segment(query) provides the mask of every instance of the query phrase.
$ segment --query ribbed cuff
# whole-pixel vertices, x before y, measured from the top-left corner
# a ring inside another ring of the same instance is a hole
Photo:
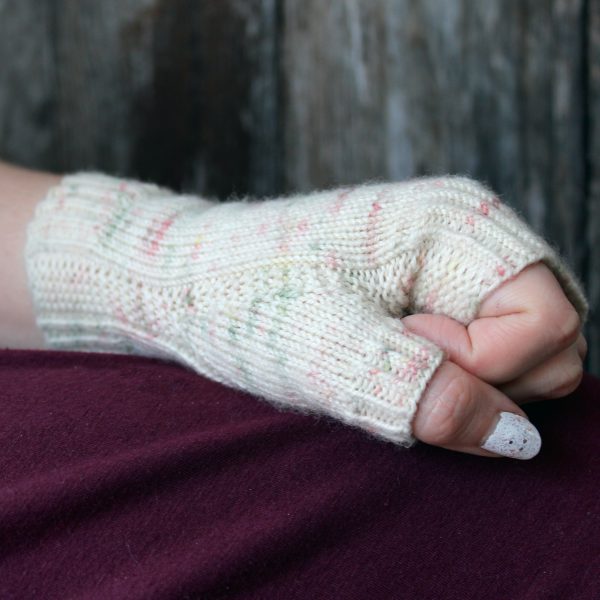
[[[589,308],[582,285],[557,250],[532,230],[516,211],[501,202],[493,192],[478,182],[463,177],[449,177],[441,180],[444,185],[430,205],[424,205],[421,216],[416,218],[422,229],[419,263],[419,274],[412,292],[412,311],[445,314],[466,325],[475,319],[484,299],[503,283],[518,275],[524,268],[538,262],[545,263],[555,276],[583,322],[588,318]]]

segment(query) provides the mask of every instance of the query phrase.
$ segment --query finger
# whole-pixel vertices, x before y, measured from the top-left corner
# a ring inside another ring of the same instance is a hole
[[[536,429],[529,421],[525,413],[505,395],[491,386],[449,361],[444,361],[434,374],[421,398],[412,426],[415,437],[423,442],[456,451],[487,457],[507,456],[520,459],[534,458],[541,446],[541,439]]]
[[[428,339],[445,351],[450,361],[471,372],[474,351],[467,327],[455,320],[444,315],[432,314],[416,314],[407,316],[401,319],[407,329],[418,336]],[[478,376],[482,378],[480,373],[472,373]]]
[[[579,386],[583,375],[583,361],[587,352],[587,343],[581,332],[575,344],[524,374],[508,382],[487,381],[496,385],[500,391],[516,402],[525,402],[562,397],[571,393]],[[401,320],[410,331],[432,341],[446,352],[449,360],[466,369],[474,375],[479,376],[472,368],[471,359],[472,346],[466,328],[453,319],[439,315],[410,315]],[[485,376],[479,378],[486,380]]]
[[[580,333],[577,342],[577,350],[579,355],[582,362],[584,361],[587,354],[588,348],[587,342],[585,338],[582,333]]]
[[[580,350],[581,346],[580,341],[569,348],[525,374],[506,384],[501,385],[497,388],[514,401],[521,403],[538,400],[559,398],[567,395],[575,391],[581,382],[583,375],[582,355]]]
[[[502,285],[483,301],[476,319],[470,323],[467,329],[472,343],[472,363],[487,381],[497,382],[511,380],[523,374],[572,345],[577,339],[581,330],[581,321],[579,315],[565,295],[559,283],[547,266],[537,263],[526,268],[515,278]],[[494,360],[501,355],[502,361]]]
[[[476,376],[495,385],[510,382],[572,345],[580,334],[581,323],[579,316],[562,292],[554,287],[559,285],[547,268],[541,264],[542,272],[523,270],[521,283],[515,280],[506,285],[504,292],[494,295],[484,303],[481,315],[466,327],[457,321],[444,315],[418,314],[405,317],[401,320],[409,330],[432,341],[447,352],[449,359]],[[543,288],[556,302],[556,307],[548,308],[545,302],[539,301],[537,306],[528,306],[539,298],[537,289]],[[525,305],[523,298],[530,298]],[[491,316],[495,311],[500,316]],[[546,279],[547,273],[551,280]]]

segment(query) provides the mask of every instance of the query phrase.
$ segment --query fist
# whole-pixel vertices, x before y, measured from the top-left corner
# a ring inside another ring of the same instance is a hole
[[[536,263],[522,270],[519,275],[501,285],[484,300],[475,319],[467,327],[444,315],[418,314],[405,317],[402,322],[410,331],[432,341],[446,352],[448,358],[438,369],[430,381],[421,399],[413,423],[413,434],[422,441],[449,449],[485,456],[510,456],[523,459],[532,458],[539,450],[541,442],[539,435],[519,405],[531,401],[562,397],[574,391],[581,381],[587,345],[581,331],[582,324],[579,316],[550,270],[542,263]]]

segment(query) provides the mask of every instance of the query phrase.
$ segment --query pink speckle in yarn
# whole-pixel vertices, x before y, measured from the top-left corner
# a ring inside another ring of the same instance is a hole
[[[373,265],[375,261],[374,260],[373,254],[375,250],[376,236],[376,231],[377,215],[382,207],[378,201],[374,201],[371,206],[371,209],[368,214],[366,232],[366,244],[369,264]]]
[[[309,221],[308,219],[304,219],[298,223],[297,227],[299,231],[303,233],[307,231],[309,228]]]
[[[332,268],[336,268],[340,266],[340,262],[335,252],[334,251],[330,251],[327,255],[325,259],[325,261],[328,267]]]
[[[169,217],[160,223],[153,238],[150,242],[150,247],[145,254],[151,256],[155,255],[158,251],[161,243],[166,233],[173,223],[173,217]],[[156,222],[153,222],[153,226],[155,226]]]
[[[516,263],[509,257],[511,256],[503,256],[503,260],[511,267],[514,269],[517,267]]]
[[[338,214],[342,207],[344,202],[347,198],[357,187],[350,187],[339,192],[334,204],[329,207],[329,212],[332,214]]]
[[[498,274],[501,276],[504,276],[506,271],[505,272],[505,268],[501,265],[498,265],[496,269]]]
[[[435,307],[435,304],[438,299],[438,294],[437,290],[433,290],[427,295],[426,300],[425,310],[432,313]]]
[[[416,356],[410,359],[403,369],[396,374],[396,379],[400,381],[405,381],[412,382],[417,376],[419,372],[427,368],[429,363],[430,357],[429,352],[424,349],[420,349]]]
[[[123,324],[128,324],[128,319],[121,305],[117,305],[114,310],[115,314],[115,317]]]
[[[489,205],[485,202],[481,202],[480,205],[480,211],[484,216],[488,216],[489,212]]]

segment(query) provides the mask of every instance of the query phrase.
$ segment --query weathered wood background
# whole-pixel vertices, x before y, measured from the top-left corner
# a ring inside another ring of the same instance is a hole
[[[262,196],[375,179],[402,179],[429,173],[464,173],[489,183],[538,230],[558,247],[585,284],[593,309],[586,332],[590,346],[586,369],[600,374],[600,0],[179,0],[0,0],[0,156],[21,164],[64,171],[86,168],[153,180],[177,189],[213,195],[224,199],[234,194]]]

